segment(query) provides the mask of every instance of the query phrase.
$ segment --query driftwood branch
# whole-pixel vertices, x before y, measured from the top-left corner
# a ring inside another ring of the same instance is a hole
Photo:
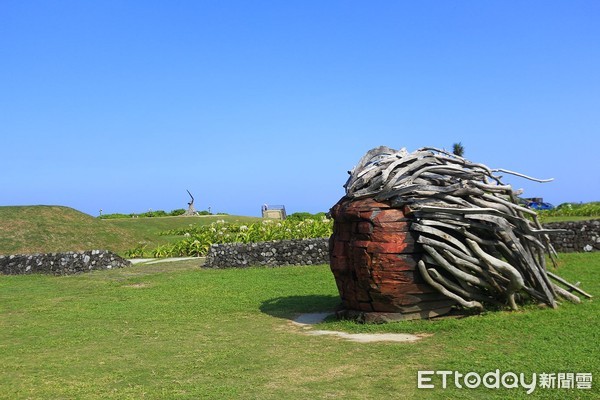
[[[496,172],[501,172],[516,176],[517,176],[530,180],[542,183],[550,182],[554,180],[554,178],[544,179],[539,179],[535,178],[516,172],[504,169],[498,168],[499,169],[494,169],[491,171]]]
[[[559,282],[564,285],[588,298],[592,298],[593,296],[580,289],[578,286],[571,284],[567,281],[560,277],[548,271],[547,270],[547,275],[558,282]]]
[[[476,301],[468,301],[464,299],[456,294],[451,292],[439,283],[433,280],[429,274],[424,262],[419,260],[418,267],[420,272],[423,277],[427,283],[436,289],[443,294],[452,299],[457,301],[458,303],[467,308],[475,308],[483,310],[483,305]],[[432,270],[433,273],[436,270]]]

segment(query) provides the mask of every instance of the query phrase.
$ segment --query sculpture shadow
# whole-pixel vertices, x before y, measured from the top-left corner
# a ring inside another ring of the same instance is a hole
[[[261,312],[278,318],[293,319],[299,314],[323,312],[333,312],[339,309],[341,305],[341,300],[339,296],[315,295],[308,295],[306,296],[297,296],[279,297],[267,300],[262,303],[260,307]]]

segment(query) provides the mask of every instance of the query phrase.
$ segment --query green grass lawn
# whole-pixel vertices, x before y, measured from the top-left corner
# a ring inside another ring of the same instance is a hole
[[[559,222],[582,221],[595,220],[600,218],[599,216],[542,216],[539,218],[542,224],[546,223]]]
[[[0,398],[15,399],[232,399],[323,399],[498,398],[599,399],[600,311],[597,300],[585,300],[581,305],[562,304],[558,310],[530,307],[518,312],[491,312],[469,318],[367,325],[333,321],[320,324],[317,328],[355,332],[400,332],[433,334],[416,343],[356,343],[329,336],[308,336],[289,322],[298,313],[333,310],[339,302],[333,278],[327,266],[201,270],[195,260],[177,263],[152,264],[66,277],[36,275],[0,277]],[[485,373],[497,369],[503,372],[530,373],[593,372],[593,390],[539,389],[529,396],[523,389],[416,389],[417,370],[450,370]],[[597,296],[600,292],[600,254],[562,254],[559,274],[570,281],[580,281],[583,289]]]

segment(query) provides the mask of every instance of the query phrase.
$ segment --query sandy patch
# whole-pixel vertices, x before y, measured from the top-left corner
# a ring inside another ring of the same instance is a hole
[[[135,288],[144,288],[149,286],[148,284],[144,283],[134,283],[136,284],[132,284],[124,285],[124,287]]]
[[[345,340],[362,343],[385,342],[401,342],[406,343],[415,342],[425,337],[432,336],[429,334],[420,334],[416,335],[412,334],[396,333],[381,333],[365,334],[367,333],[354,334],[336,331],[318,330],[312,330],[312,325],[322,322],[324,319],[333,314],[329,313],[309,313],[298,316],[292,323],[297,326],[303,328],[303,333],[312,336],[335,336]]]
[[[149,265],[151,264],[155,264],[169,262],[173,262],[189,260],[196,260],[203,261],[206,257],[174,257],[170,258],[140,258],[128,259],[133,265],[140,264],[144,263]]]

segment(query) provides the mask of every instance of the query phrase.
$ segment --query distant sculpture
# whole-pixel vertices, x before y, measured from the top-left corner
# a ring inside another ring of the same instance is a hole
[[[188,208],[186,212],[182,215],[187,216],[195,216],[199,215],[194,206],[194,198],[190,192],[188,191],[190,190],[186,190],[190,197],[191,197],[191,201],[186,204],[188,204]]]

